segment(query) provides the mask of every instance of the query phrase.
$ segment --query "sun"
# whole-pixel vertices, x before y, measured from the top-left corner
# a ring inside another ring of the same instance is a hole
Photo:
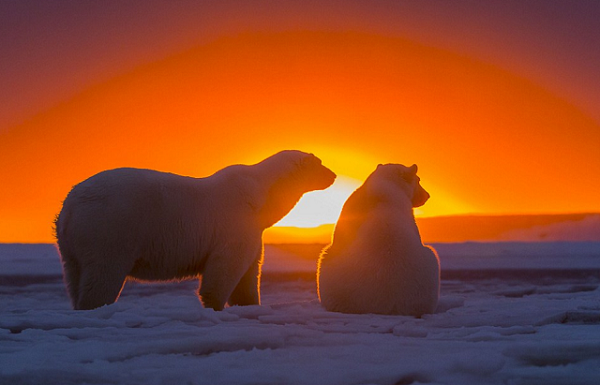
[[[326,190],[314,191],[304,194],[294,208],[283,218],[272,227],[279,228],[298,228],[302,229],[317,228],[324,225],[335,224],[339,218],[343,205],[352,193],[363,183],[361,180],[344,175],[338,175],[335,182]],[[416,217],[426,217],[440,215],[453,215],[476,211],[473,207],[454,197],[446,191],[433,183],[427,183],[425,186],[432,196],[425,206],[413,209]]]
[[[361,181],[346,176],[338,175],[334,183],[328,188],[324,190],[310,192],[305,194],[288,214],[273,226],[280,227],[288,227],[309,228],[316,227],[327,224],[332,224],[337,222],[343,206],[348,197],[360,186]]]

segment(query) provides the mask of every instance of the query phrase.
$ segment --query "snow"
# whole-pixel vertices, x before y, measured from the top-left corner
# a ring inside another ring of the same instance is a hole
[[[219,312],[202,308],[194,293],[197,282],[153,284],[127,283],[118,303],[89,311],[72,311],[62,282],[59,259],[53,245],[0,245],[0,384],[393,384],[600,384],[600,243],[470,243],[436,245],[442,264],[442,296],[436,313],[419,318],[397,316],[355,315],[327,312],[319,306],[313,274],[318,247],[300,248],[267,245],[261,306],[231,307]]]

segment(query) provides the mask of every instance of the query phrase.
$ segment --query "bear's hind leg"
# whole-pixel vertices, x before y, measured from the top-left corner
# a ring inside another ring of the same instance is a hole
[[[68,258],[63,254],[61,254],[63,259],[63,268],[64,280],[71,302],[73,308],[76,308],[79,300],[79,295],[80,275],[81,273],[79,265],[74,258]]]
[[[96,308],[116,302],[121,292],[128,274],[128,270],[120,266],[116,266],[105,263],[93,263],[81,267],[81,272],[79,286],[79,296],[77,302],[74,306],[76,310],[88,310]]]

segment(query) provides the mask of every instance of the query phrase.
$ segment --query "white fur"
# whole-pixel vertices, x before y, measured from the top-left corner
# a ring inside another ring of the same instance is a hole
[[[259,304],[260,267],[263,256],[262,232],[287,214],[305,192],[325,188],[332,184],[336,176],[313,155],[297,151],[282,151],[253,166],[238,165],[230,166],[206,178],[193,178],[149,170],[125,168],[101,172],[75,186],[64,201],[63,207],[56,221],[56,234],[68,290],[74,309],[89,309],[116,302],[127,277],[149,281],[193,278],[203,275],[199,293],[206,308],[222,309],[226,303],[241,305]]]
[[[409,168],[399,165],[388,164],[379,166],[361,187],[355,191],[345,204],[335,229],[332,244],[325,248],[320,258],[317,275],[319,297],[323,306],[328,310],[349,313],[372,313],[420,316],[434,311],[439,297],[440,273],[438,257],[433,249],[423,245],[414,219],[413,208],[424,204],[430,195],[420,186],[416,166]]]

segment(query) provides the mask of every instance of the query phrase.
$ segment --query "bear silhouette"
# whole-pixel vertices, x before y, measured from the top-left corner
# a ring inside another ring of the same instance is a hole
[[[324,249],[318,261],[317,282],[320,301],[326,310],[348,313],[370,313],[420,316],[434,311],[439,297],[440,273],[438,256],[432,248],[423,245],[414,217],[413,208],[423,205],[430,195],[421,187],[416,165],[409,167],[397,164],[380,165],[348,199],[344,205],[334,231],[332,243]]]
[[[327,188],[334,182],[335,175],[314,155],[292,150],[278,153],[254,165],[235,165],[227,167],[206,178],[195,178],[144,169],[123,168],[101,172],[74,186],[66,198],[55,223],[57,242],[61,257],[66,286],[74,309],[91,309],[116,302],[127,278],[145,281],[179,280],[202,277],[199,292],[203,306],[221,310],[227,302],[231,305],[260,304],[260,277],[263,254],[262,232],[288,213],[305,192]]]

